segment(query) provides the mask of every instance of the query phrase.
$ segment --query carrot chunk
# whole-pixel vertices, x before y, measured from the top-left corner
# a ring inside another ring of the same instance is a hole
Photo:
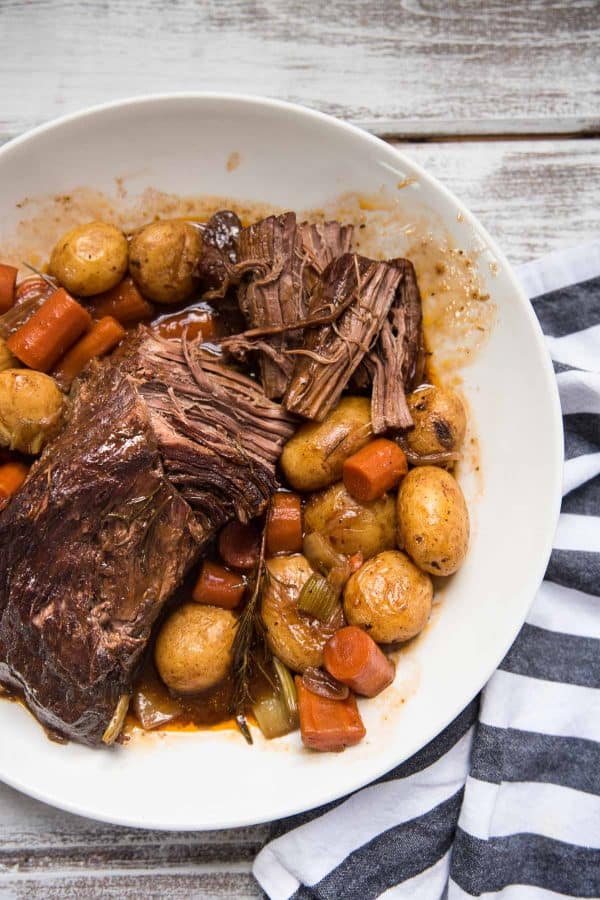
[[[12,307],[15,297],[15,287],[18,270],[15,267],[3,264],[0,264],[0,314],[2,314]]]
[[[271,555],[280,552],[296,552],[302,550],[302,513],[300,496],[294,493],[278,492],[272,496],[266,526],[266,544],[267,550]]]
[[[53,292],[37,310],[7,341],[8,348],[18,359],[31,368],[44,372],[50,371],[66,351],[93,324],[89,313],[62,288]]]
[[[154,308],[142,295],[131,277],[126,277],[121,282],[111,289],[94,297],[89,304],[89,308],[95,317],[101,318],[107,316],[111,316],[123,325],[131,325],[151,318],[154,312]]]
[[[64,387],[68,387],[73,380],[85,367],[91,359],[101,357],[110,351],[122,340],[126,333],[124,328],[112,317],[106,316],[93,324],[91,330],[86,334],[66,353],[53,373],[58,382]]]
[[[382,497],[387,491],[396,486],[408,470],[405,454],[399,446],[393,441],[382,438],[372,441],[347,459],[343,467],[343,481],[347,491],[356,499],[363,502],[371,501]]]
[[[21,462],[17,461],[10,461],[0,465],[0,511],[6,506],[10,498],[21,486],[25,480],[29,471],[28,466]]]
[[[230,567],[239,571],[249,571],[253,569],[258,561],[260,545],[260,538],[256,529],[251,525],[233,521],[224,527],[220,532],[218,544],[219,553],[225,564]]]
[[[366,733],[354,696],[350,695],[344,700],[335,700],[312,693],[304,685],[300,676],[296,676],[295,681],[297,690],[301,737],[305,746],[311,749],[322,751],[340,751],[361,741]]]
[[[337,680],[345,684],[358,694],[368,697],[374,697],[386,688],[394,679],[395,667],[393,663],[382,651],[373,639],[363,630],[355,626],[346,626],[335,633],[325,645],[323,660],[325,669]]]
[[[245,584],[243,578],[238,574],[234,573],[215,563],[208,561],[204,561],[200,574],[192,593],[193,600],[198,603],[215,606],[227,609],[232,609],[238,606],[245,592]]]

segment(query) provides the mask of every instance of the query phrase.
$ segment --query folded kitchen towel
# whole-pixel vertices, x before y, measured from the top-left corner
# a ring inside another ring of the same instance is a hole
[[[561,398],[565,435],[565,461],[562,511],[547,572],[519,636],[478,699],[422,751],[373,784],[327,807],[274,824],[272,838],[255,859],[254,875],[273,900],[315,898],[361,900],[378,897],[429,900],[475,897],[532,900],[563,897],[600,898],[600,241],[523,266],[518,273],[540,320],[554,364]]]

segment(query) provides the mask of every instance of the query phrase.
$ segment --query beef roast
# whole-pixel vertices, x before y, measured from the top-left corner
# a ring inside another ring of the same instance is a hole
[[[301,258],[300,262],[303,286],[305,293],[309,298],[328,265],[337,258],[350,251],[352,242],[354,229],[352,225],[343,225],[334,220],[321,223],[302,222],[298,227],[300,238],[300,246]]]
[[[390,430],[405,429],[413,424],[406,402],[405,394],[422,381],[424,369],[424,351],[422,329],[422,314],[421,299],[414,269],[411,263],[403,258],[390,261],[402,272],[402,278],[397,287],[393,303],[374,347],[365,357],[355,375],[355,383],[362,389],[372,386],[372,423],[374,433],[378,434]]]
[[[231,269],[237,261],[237,243],[242,226],[238,217],[233,211],[223,210],[214,214],[202,229],[202,253],[197,266],[196,274],[200,281],[207,299],[223,297],[229,285]]]
[[[262,512],[276,487],[275,468],[284,443],[293,434],[294,422],[280,405],[267,399],[257,382],[224,364],[219,357],[197,345],[162,339],[143,330],[126,347],[116,364],[132,374],[140,383],[139,392],[146,402],[165,468],[170,480],[191,506],[203,528],[212,533],[232,518],[245,522]]]
[[[336,222],[317,224],[303,223],[298,226],[294,212],[288,212],[281,215],[268,217],[242,230],[238,243],[238,278],[246,274],[246,280],[241,282],[238,294],[240,305],[250,328],[293,326],[280,333],[259,339],[234,338],[224,344],[228,352],[241,356],[250,350],[259,352],[261,378],[265,392],[271,399],[283,396],[291,377],[294,363],[286,350],[302,345],[303,331],[292,327],[305,318],[308,298],[326,267],[335,258],[349,249],[353,230],[352,226],[343,226]]]
[[[393,304],[396,291],[403,277],[402,271],[395,265],[385,262],[377,262],[355,254],[344,254],[329,265],[312,294],[308,312],[310,318],[332,317],[332,321],[306,330],[304,348],[293,351],[297,357],[293,374],[284,399],[287,410],[320,422],[336,404],[353,374],[377,338]]]
[[[55,732],[92,744],[100,741],[121,696],[129,691],[132,673],[141,657],[158,613],[199,552],[203,535],[190,509],[166,478],[145,405],[131,381],[110,367],[103,367],[80,388],[68,426],[34,467],[24,487],[0,517],[0,681],[23,691],[26,702],[41,721]]]
[[[0,682],[22,693],[35,715],[53,732],[92,745],[100,742],[122,696],[128,695],[154,623],[166,602],[217,527],[236,514],[243,520],[262,510],[276,485],[275,463],[282,445],[293,429],[288,417],[264,397],[258,386],[195,347],[186,348],[179,342],[156,339],[143,327],[111,361],[93,367],[82,381],[65,429],[33,467],[27,481],[0,517]]]

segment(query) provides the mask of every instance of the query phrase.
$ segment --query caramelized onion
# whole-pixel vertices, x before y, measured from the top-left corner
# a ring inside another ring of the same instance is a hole
[[[333,700],[345,700],[349,695],[349,688],[345,685],[339,682],[326,672],[319,668],[310,667],[305,670],[302,676],[302,682],[305,688],[316,695]]]

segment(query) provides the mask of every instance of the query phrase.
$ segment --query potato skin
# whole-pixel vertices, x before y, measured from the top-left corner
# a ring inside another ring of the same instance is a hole
[[[341,399],[336,408],[320,423],[304,423],[285,446],[281,458],[282,469],[290,485],[296,490],[311,491],[325,488],[341,478],[344,461],[368,443],[372,435],[371,418],[371,404],[369,398],[349,396]]]
[[[455,572],[463,562],[468,549],[470,528],[468,510],[461,488],[451,474],[443,469],[432,466],[422,466],[411,470],[401,483],[397,500],[398,530],[398,545],[406,551],[420,569],[433,574],[446,576]]]
[[[150,224],[141,229],[133,236],[129,249],[129,270],[143,296],[164,304],[178,303],[188,298],[194,290],[194,272],[201,253],[201,238],[197,229],[183,220],[161,220]]]
[[[406,432],[406,442],[409,449],[420,456],[460,450],[464,441],[467,421],[464,405],[458,394],[448,389],[435,386],[426,386],[415,391],[407,396],[407,404],[415,426]]]
[[[232,648],[237,626],[237,617],[230,611],[216,607],[200,605],[196,603],[187,603],[174,611],[164,623],[157,637],[154,653],[157,670],[164,683],[176,693],[189,694],[201,692],[218,684],[227,674],[230,668]]]
[[[0,337],[0,372],[6,369],[19,367],[19,361],[13,355],[8,348],[4,339]]]
[[[261,600],[261,615],[266,632],[267,641],[273,653],[293,671],[302,672],[308,667],[321,667],[325,643],[343,624],[343,617],[340,608],[329,622],[323,623],[297,612],[297,602],[302,586],[314,572],[307,559],[301,554],[271,558],[267,563],[267,574]]]
[[[45,374],[28,369],[10,368],[0,372],[0,445],[28,454],[38,454],[43,447],[59,430],[65,407],[65,399],[53,378]]]
[[[364,628],[375,641],[381,643],[393,643],[407,640],[417,635],[424,627],[431,613],[433,590],[431,579],[417,568],[405,554],[396,550],[381,553],[367,561],[348,581],[344,595],[344,611],[348,623]]]
[[[86,297],[107,291],[121,281],[127,269],[128,257],[128,246],[126,236],[113,225],[98,220],[72,229],[62,236],[53,249],[49,266],[50,274],[54,276],[67,291],[76,295]]]
[[[394,548],[396,544],[396,514],[394,497],[387,494],[375,501],[363,502],[354,499],[346,490],[342,482],[338,482],[325,490],[314,495],[307,502],[304,513],[305,533],[319,532],[329,539],[335,551],[349,556],[360,551],[366,559],[384,550]]]

